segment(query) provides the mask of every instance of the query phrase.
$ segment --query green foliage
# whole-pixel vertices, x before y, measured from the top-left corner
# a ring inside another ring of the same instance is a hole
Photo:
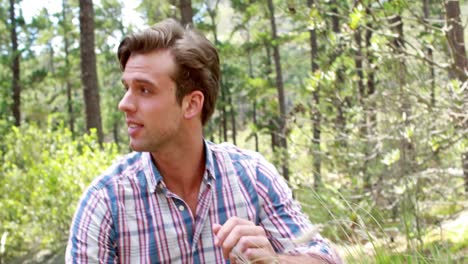
[[[361,21],[365,18],[365,11],[362,6],[363,5],[358,5],[357,7],[353,9],[349,16],[349,27],[354,30],[356,30],[360,25],[365,24]]]
[[[69,226],[78,200],[85,187],[111,163],[117,157],[116,145],[107,143],[100,147],[94,133],[73,140],[69,131],[61,127],[44,130],[32,125],[26,125],[20,128],[11,127],[1,140],[2,161],[0,167],[0,236],[6,236],[5,250],[3,258],[7,260],[20,254],[38,250],[45,247],[52,249],[62,246],[67,239]]]
[[[347,263],[440,263],[464,263],[466,248],[467,250],[468,232],[466,221],[467,213],[459,215],[458,219],[450,222],[444,227],[435,228],[428,231],[424,238],[425,244],[421,247],[410,247],[410,241],[405,242],[402,238],[397,227],[384,224],[388,217],[374,207],[371,197],[354,195],[352,190],[348,190],[341,188],[337,189],[331,186],[323,186],[322,188],[314,190],[305,186],[295,190],[295,196],[301,203],[303,210],[309,215],[312,222],[319,223],[317,226],[323,236],[339,244],[339,250],[346,259]],[[352,243],[342,243],[347,240]]]
[[[215,18],[222,69],[222,93],[218,98],[217,110],[207,128],[206,138],[224,140],[223,122],[227,122],[227,141],[234,137],[233,123],[237,130],[237,144],[254,150],[254,138],[259,139],[258,150],[270,160],[279,164],[283,155],[290,156],[290,183],[313,222],[322,226],[322,234],[340,244],[350,244],[349,263],[451,263],[449,255],[467,251],[466,224],[457,225],[458,234],[451,231],[440,235],[444,222],[466,209],[460,156],[467,148],[466,111],[467,107],[466,86],[456,80],[450,80],[447,71],[452,58],[447,42],[442,4],[429,0],[429,20],[422,19],[422,1],[393,0],[389,1],[342,1],[316,0],[310,9],[304,1],[275,1],[278,41],[272,42],[266,1],[233,0],[220,3]],[[115,146],[97,147],[94,136],[72,137],[58,120],[75,120],[74,134],[78,135],[85,130],[79,60],[78,1],[69,1],[64,12],[50,13],[44,8],[30,20],[18,15],[18,28],[21,56],[22,114],[25,127],[12,129],[10,26],[7,0],[0,0],[0,88],[0,158],[0,261],[50,244],[53,248],[64,242],[75,203],[82,190],[116,155]],[[117,42],[136,25],[124,26],[122,0],[103,0],[95,4],[96,48],[103,125],[106,139],[119,144],[126,133],[122,114],[115,108],[121,96],[120,70],[115,54]],[[271,44],[280,45],[287,107],[288,152],[271,148],[279,119]],[[150,25],[166,17],[179,17],[179,10],[174,1],[143,0],[137,9]],[[212,38],[213,28],[205,1],[192,1],[195,26]],[[395,26],[388,21],[395,15],[400,15],[403,23],[404,55],[394,52]],[[317,49],[313,62],[317,70],[311,73],[310,32],[313,28],[316,35]],[[313,120],[320,116],[320,143],[318,148],[313,139]],[[320,173],[324,186],[312,192],[314,173]],[[387,228],[397,230],[399,240],[391,244]],[[462,22],[468,9],[466,0],[462,4]],[[66,87],[71,87],[71,104],[67,102]],[[321,169],[317,172],[313,164],[320,161]],[[70,47],[65,55],[65,36]],[[432,48],[433,56],[429,58],[426,48]],[[71,116],[68,112],[69,104],[74,108]]]

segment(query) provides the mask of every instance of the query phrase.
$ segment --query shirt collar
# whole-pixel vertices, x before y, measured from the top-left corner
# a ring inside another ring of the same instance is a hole
[[[147,178],[148,188],[151,193],[154,193],[159,185],[161,185],[161,187],[165,187],[162,176],[155,165],[152,159],[151,153],[147,152],[143,152],[142,156],[146,178]],[[205,172],[203,176],[203,181],[208,184],[212,180],[216,180],[214,169],[213,153],[211,147],[215,144],[204,139],[203,140],[204,146],[205,152],[204,150],[205,156]]]
[[[210,181],[208,180],[211,179],[216,180],[215,174],[214,163],[212,147],[215,144],[211,142],[204,139],[205,157],[205,169],[204,180]]]

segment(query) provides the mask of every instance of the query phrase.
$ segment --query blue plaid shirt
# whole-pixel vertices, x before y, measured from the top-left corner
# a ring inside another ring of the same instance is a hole
[[[196,215],[192,215],[187,203],[167,188],[162,177],[153,163],[150,153],[134,152],[124,157],[94,181],[81,198],[72,223],[66,255],[66,263],[230,263],[223,258],[222,249],[214,245],[214,235],[211,229],[214,223],[224,224],[229,218],[235,216],[247,219],[263,227],[275,251],[282,253],[313,255],[327,263],[342,263],[335,252],[317,233],[310,233],[313,227],[306,216],[301,212],[298,203],[293,200],[290,189],[274,167],[258,153],[240,149],[230,144],[225,143],[218,145],[205,141],[206,164],[197,204]],[[309,237],[306,241],[298,242],[307,232]]]

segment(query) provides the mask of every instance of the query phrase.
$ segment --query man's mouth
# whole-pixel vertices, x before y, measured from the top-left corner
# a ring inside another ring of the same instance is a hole
[[[130,137],[135,137],[144,126],[141,124],[136,123],[127,121],[128,133]]]

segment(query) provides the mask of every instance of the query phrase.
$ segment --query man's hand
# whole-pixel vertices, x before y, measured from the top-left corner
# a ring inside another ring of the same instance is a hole
[[[247,260],[254,263],[277,263],[278,257],[268,239],[263,228],[254,224],[253,222],[236,217],[232,217],[223,225],[215,224],[213,227],[213,231],[215,235],[215,245],[222,247],[224,258],[230,259],[231,263],[239,263],[243,260]]]

